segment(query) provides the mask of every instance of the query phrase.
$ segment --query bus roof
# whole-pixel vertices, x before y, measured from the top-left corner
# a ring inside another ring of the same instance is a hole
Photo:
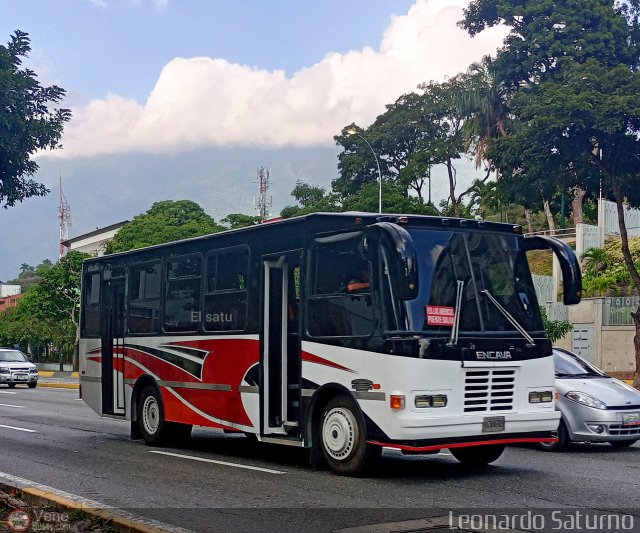
[[[90,258],[85,261],[90,262],[137,254],[174,246],[185,243],[193,243],[239,235],[245,233],[249,239],[259,238],[260,233],[267,233],[286,226],[298,227],[300,231],[327,232],[354,229],[360,226],[366,226],[380,222],[392,222],[411,227],[422,227],[436,229],[447,229],[461,228],[513,234],[522,234],[522,229],[521,225],[451,217],[443,217],[423,215],[383,214],[364,212],[343,212],[339,213],[317,212],[306,215],[284,219],[279,218],[272,221],[267,221],[257,225],[234,229],[181,240],[164,243],[94,258]]]

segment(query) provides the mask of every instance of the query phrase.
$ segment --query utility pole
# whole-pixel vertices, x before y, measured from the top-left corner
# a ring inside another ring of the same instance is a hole
[[[272,198],[267,196],[270,178],[270,170],[263,167],[259,167],[257,173],[259,188],[259,197],[254,200],[255,207],[258,212],[261,222],[263,222],[268,219],[270,215],[269,210],[272,205]]]
[[[71,210],[63,191],[62,186],[62,180],[60,176],[59,187],[59,212],[60,242],[59,255],[61,259],[66,254],[67,250],[66,246],[63,244],[69,237],[69,230],[71,227]]]

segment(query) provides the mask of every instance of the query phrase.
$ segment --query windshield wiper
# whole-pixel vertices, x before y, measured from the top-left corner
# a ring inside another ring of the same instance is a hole
[[[450,339],[446,346],[453,346],[457,345],[458,341],[459,333],[459,324],[461,309],[461,305],[464,286],[465,282],[461,280],[457,280],[457,287],[455,307],[453,323]]]
[[[491,294],[487,289],[481,291],[496,307],[505,317],[521,334],[528,342],[527,347],[534,347],[535,345],[534,339],[528,333],[517,321]]]

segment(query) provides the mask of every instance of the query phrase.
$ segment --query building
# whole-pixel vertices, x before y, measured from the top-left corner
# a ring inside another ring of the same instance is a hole
[[[19,285],[0,284],[0,313],[8,308],[15,306],[20,298],[22,297],[21,290],[21,286]]]
[[[71,238],[61,243],[68,250],[74,250],[90,254],[94,256],[103,256],[108,242],[112,240],[117,233],[119,229],[130,221],[126,220],[103,228],[98,228],[91,232]]]

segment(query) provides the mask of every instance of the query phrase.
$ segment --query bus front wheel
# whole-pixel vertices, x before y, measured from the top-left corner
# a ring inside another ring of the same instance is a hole
[[[149,385],[142,390],[138,404],[138,422],[141,434],[144,440],[148,445],[157,446],[168,444],[177,444],[189,438],[192,429],[192,425],[180,424],[166,421],[164,415],[164,409],[161,395],[157,388],[151,385]]]
[[[454,457],[462,463],[469,466],[478,467],[485,466],[497,460],[503,453],[505,446],[503,445],[479,445],[481,446],[476,446],[460,448],[452,448],[449,450]]]
[[[357,476],[364,474],[374,461],[381,456],[381,448],[367,443],[363,421],[355,402],[346,396],[338,396],[331,399],[324,407],[320,421],[318,434],[323,457],[331,469],[342,475]]]

